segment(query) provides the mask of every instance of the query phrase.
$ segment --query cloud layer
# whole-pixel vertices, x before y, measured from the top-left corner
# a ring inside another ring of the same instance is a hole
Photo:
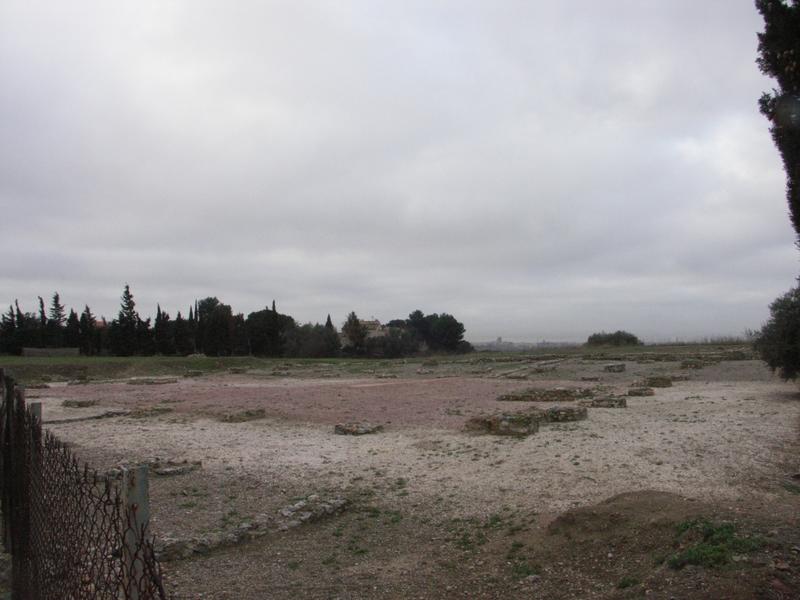
[[[215,295],[245,314],[272,301],[302,321],[343,320],[349,310],[387,320],[415,310],[451,312],[465,322],[468,339],[583,339],[594,330],[624,328],[650,339],[739,333],[764,321],[770,301],[795,283],[798,257],[785,207],[783,171],[755,101],[770,85],[754,64],[759,17],[749,0],[653,3],[633,1],[556,3],[452,1],[366,2],[82,2],[57,3],[9,0],[0,5],[0,253],[0,303],[18,299],[27,310],[57,288],[67,304],[114,316],[123,283],[129,282],[143,313],[154,312],[156,301],[173,313],[197,297]]]

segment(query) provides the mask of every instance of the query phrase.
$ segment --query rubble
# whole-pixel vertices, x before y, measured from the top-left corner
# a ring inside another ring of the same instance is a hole
[[[373,425],[365,423],[341,423],[334,426],[334,433],[340,435],[364,435],[376,433],[383,431],[383,425]]]

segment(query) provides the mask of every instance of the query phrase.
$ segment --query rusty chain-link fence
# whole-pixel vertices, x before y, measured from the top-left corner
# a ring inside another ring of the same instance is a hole
[[[0,416],[3,534],[4,547],[12,556],[12,589],[14,600],[129,600],[166,600],[160,565],[155,557],[153,543],[147,533],[147,512],[126,489],[78,464],[77,460],[67,447],[49,432],[43,432],[40,410],[26,406],[24,393],[0,368],[0,387],[3,396]]]

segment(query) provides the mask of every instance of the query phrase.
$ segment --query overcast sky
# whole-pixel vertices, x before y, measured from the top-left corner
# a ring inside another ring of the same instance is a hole
[[[246,314],[271,302],[300,321],[343,321],[348,311],[383,320],[406,316],[412,309],[452,313],[466,325],[468,340],[582,340],[593,331],[627,329],[649,340],[740,333],[765,321],[769,302],[795,284],[799,258],[787,213],[781,162],[756,101],[772,85],[754,65],[760,20],[751,0],[408,1],[390,2],[336,0],[120,2],[3,0],[0,9],[0,304],[19,299],[23,310],[36,311],[36,297],[58,290],[67,305],[114,317],[124,282],[129,282],[142,315],[154,314],[156,302],[173,315],[196,298],[214,295]]]

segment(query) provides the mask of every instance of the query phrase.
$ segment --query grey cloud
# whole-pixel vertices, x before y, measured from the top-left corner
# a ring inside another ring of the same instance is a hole
[[[123,282],[129,282],[144,313],[159,303],[172,313],[198,297],[214,293],[246,313],[277,299],[282,308],[302,320],[342,319],[351,310],[386,320],[416,309],[453,312],[465,322],[469,339],[581,339],[598,328],[628,328],[652,339],[737,333],[760,324],[772,299],[794,283],[798,260],[784,203],[783,172],[755,100],[770,84],[754,66],[758,16],[750,1],[563,3],[502,2],[188,2],[112,5],[102,2],[38,3],[11,1],[0,7],[0,207],[0,253],[9,258],[0,276],[0,303],[18,298],[32,311],[36,297],[58,289],[68,304],[114,316]]]

